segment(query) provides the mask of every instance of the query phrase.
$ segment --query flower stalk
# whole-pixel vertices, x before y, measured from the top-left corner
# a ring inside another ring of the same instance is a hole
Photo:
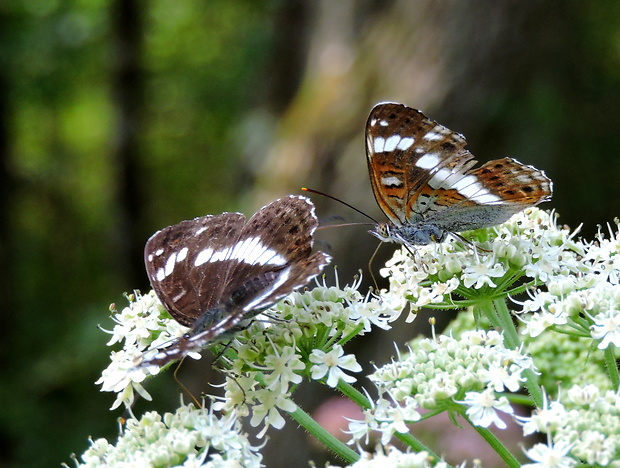
[[[359,454],[351,449],[326,430],[319,424],[307,413],[298,407],[295,411],[289,413],[289,416],[305,429],[329,450],[347,463],[351,464],[359,460],[360,456]]]

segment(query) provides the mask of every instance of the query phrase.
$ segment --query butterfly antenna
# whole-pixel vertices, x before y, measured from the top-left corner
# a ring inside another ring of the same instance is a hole
[[[326,197],[338,202],[342,204],[364,216],[374,222],[374,223],[379,224],[379,222],[370,216],[359,209],[346,202],[331,195],[321,192],[317,190],[311,189],[302,186],[301,190],[305,191]]]
[[[354,226],[367,225],[371,226],[374,224],[372,223],[344,223],[342,224],[324,225],[317,227],[317,231],[320,230],[329,228],[340,227]]]

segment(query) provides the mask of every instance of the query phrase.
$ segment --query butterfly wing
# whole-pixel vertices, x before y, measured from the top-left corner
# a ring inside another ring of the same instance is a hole
[[[232,264],[227,262],[228,253],[235,247],[243,228],[246,217],[239,213],[224,213],[216,216],[210,215],[189,220],[165,228],[155,233],[147,242],[145,248],[145,263],[148,276],[155,293],[175,320],[185,326],[191,327],[208,310],[217,306],[221,299]]]
[[[289,196],[275,201],[261,209],[244,225],[244,215],[237,213],[226,213],[182,222],[159,231],[150,238],[145,247],[145,260],[148,276],[157,295],[176,321],[191,328],[212,308],[223,307],[231,310],[226,323],[232,326],[250,311],[264,309],[319,274],[331,258],[320,251],[312,255],[313,234],[318,224],[313,205],[306,197]]]
[[[267,271],[261,276],[257,276],[251,279],[232,293],[234,301],[220,308],[210,310],[211,315],[200,317],[195,325],[204,322],[204,326],[195,328],[192,333],[184,335],[171,345],[152,354],[143,357],[139,365],[161,367],[172,361],[180,359],[191,352],[198,352],[206,345],[231,332],[244,318],[248,318],[289,294],[296,289],[304,285],[311,279],[320,273],[331,260],[329,256],[323,252],[317,252],[291,264],[278,272]]]

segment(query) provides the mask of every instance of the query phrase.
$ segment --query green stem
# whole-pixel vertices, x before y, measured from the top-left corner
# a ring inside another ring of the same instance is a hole
[[[337,389],[343,394],[363,409],[370,409],[372,406],[370,402],[366,396],[356,389],[351,385],[341,379],[338,383]]]
[[[529,289],[533,289],[544,283],[541,281],[534,280],[517,286],[512,289],[504,291],[504,295],[509,296],[515,296],[524,292]]]
[[[504,298],[493,300],[493,307],[501,325],[504,336],[504,341],[509,349],[518,349],[521,343],[519,339],[517,330],[512,319],[512,315],[506,304],[506,299]]]
[[[522,465],[516,458],[501,442],[489,429],[478,426],[473,423],[466,414],[462,413],[461,414],[464,418],[486,441],[501,457],[508,467],[513,468],[518,468]]]
[[[527,369],[523,372],[523,376],[526,380],[524,386],[527,390],[532,398],[537,408],[543,408],[544,403],[544,399],[543,394],[541,388],[538,383],[538,376],[532,369]]]
[[[606,367],[612,383],[614,389],[618,390],[620,383],[620,379],[618,369],[616,362],[615,353],[615,346],[611,342],[605,350],[604,354]]]
[[[321,426],[308,414],[300,408],[298,406],[295,411],[288,414],[319,441],[339,457],[349,464],[356,462],[360,458],[359,454],[348,447],[342,442],[328,432]]]
[[[495,289],[503,292],[505,291],[520,278],[522,277],[522,272],[519,270],[513,270],[502,278],[501,278]]]
[[[534,407],[533,399],[529,396],[521,394],[507,394],[509,393],[503,395],[513,404],[520,405],[526,407]]]
[[[480,299],[473,307],[473,311],[476,322],[479,326],[479,321],[482,316],[486,317],[494,328],[503,330],[502,324],[493,306],[493,302],[489,300],[484,300]]]

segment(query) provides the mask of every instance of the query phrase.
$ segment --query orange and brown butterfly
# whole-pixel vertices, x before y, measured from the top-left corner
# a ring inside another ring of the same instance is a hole
[[[366,125],[367,160],[373,192],[379,206],[388,218],[389,222],[379,223],[371,233],[384,242],[396,242],[406,246],[423,245],[444,240],[447,234],[493,226],[505,222],[513,215],[527,208],[552,199],[552,182],[542,171],[509,158],[490,161],[475,169],[470,169],[477,163],[466,148],[466,141],[463,136],[426,117],[422,112],[398,103],[379,103],[372,109]]]

